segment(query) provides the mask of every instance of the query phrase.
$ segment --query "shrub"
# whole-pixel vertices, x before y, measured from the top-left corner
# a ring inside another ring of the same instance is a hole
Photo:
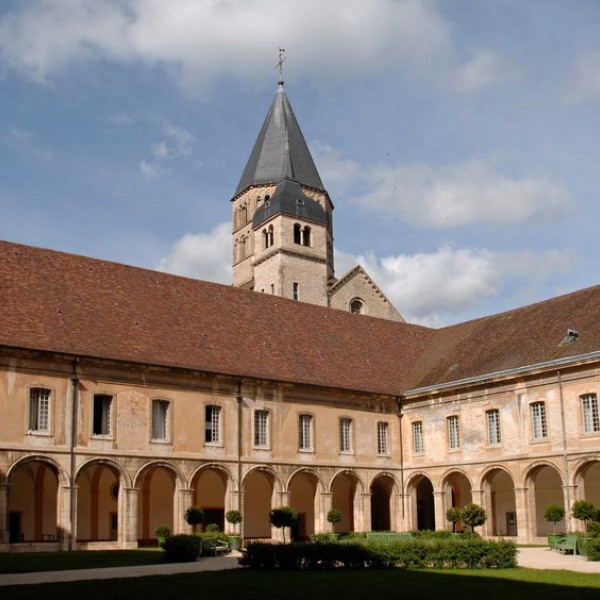
[[[584,545],[585,555],[589,561],[600,561],[600,537],[594,537],[587,539]]]
[[[411,540],[396,542],[341,542],[297,543],[285,545],[254,543],[248,545],[240,563],[253,569],[277,569],[296,570],[300,569],[369,568],[395,567],[400,568],[511,568],[516,566],[516,545],[510,541],[487,541],[480,538],[461,540],[449,539]]]
[[[342,516],[339,510],[335,509],[332,509],[328,511],[327,516],[327,520],[332,526],[332,532],[335,524],[341,521]]]
[[[409,532],[411,536],[417,539],[447,539],[453,537],[453,532],[445,530],[433,531],[435,530],[414,530]]]
[[[600,538],[600,522],[596,521],[589,521],[587,524],[587,532],[590,537],[595,538]]]
[[[206,526],[205,531],[206,533],[213,534],[220,533],[221,530],[220,530],[219,526],[215,523],[211,523]]]
[[[171,532],[169,527],[164,525],[159,525],[155,530],[154,532],[157,538],[165,538],[169,537]]]
[[[170,562],[188,562],[196,560],[199,555],[201,548],[201,541],[196,535],[180,534],[168,537],[163,544],[166,560]]]
[[[283,540],[285,545],[285,527],[291,527],[297,522],[297,514],[290,506],[281,506],[270,511],[269,520],[272,525],[277,528],[281,528],[283,532]]]

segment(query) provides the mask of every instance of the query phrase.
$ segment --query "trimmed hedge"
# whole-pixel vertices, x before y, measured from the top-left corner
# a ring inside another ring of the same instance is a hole
[[[584,545],[585,555],[589,561],[600,561],[600,537],[593,537],[586,540]]]
[[[200,553],[202,543],[200,538],[194,535],[180,534],[168,537],[165,541],[162,546],[165,552],[165,557],[168,562],[188,562],[195,561],[198,557]]]
[[[457,540],[414,540],[396,542],[386,542],[298,543],[282,545],[263,543],[249,543],[239,563],[254,569],[272,570],[276,569],[293,570],[346,568],[350,569],[369,568],[509,568],[516,567],[516,545],[510,541],[489,541],[481,539]]]

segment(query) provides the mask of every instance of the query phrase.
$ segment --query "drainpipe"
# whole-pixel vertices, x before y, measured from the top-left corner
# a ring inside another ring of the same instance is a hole
[[[75,496],[75,479],[76,463],[75,450],[77,431],[77,413],[79,389],[79,380],[77,370],[79,357],[76,357],[73,362],[73,370],[71,379],[72,389],[72,404],[70,446],[69,450],[70,456],[70,483],[69,506],[69,511],[70,529],[68,547],[69,552],[73,550],[74,538],[73,533],[75,530],[76,517]]]
[[[242,501],[242,443],[243,439],[242,434],[242,405],[243,401],[242,388],[242,380],[239,380],[237,387],[237,394],[236,398],[237,402],[237,468],[238,490],[238,503],[237,510],[242,513],[243,504]],[[240,535],[243,540],[243,519],[240,525]]]
[[[571,505],[570,482],[570,478],[567,447],[566,426],[564,405],[563,386],[562,379],[560,370],[557,371],[557,376],[559,388],[560,406],[562,429],[563,454],[565,477],[565,497],[568,531],[571,531]]]
[[[405,496],[404,475],[403,452],[403,441],[402,418],[403,417],[402,410],[402,398],[400,395],[397,399],[397,405],[398,411],[397,415],[399,424],[400,455],[400,469],[401,491],[401,511],[403,523],[404,527],[406,527],[405,518]]]

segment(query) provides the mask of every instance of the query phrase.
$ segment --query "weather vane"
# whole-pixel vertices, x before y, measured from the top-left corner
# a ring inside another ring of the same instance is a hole
[[[284,82],[283,77],[283,63],[286,59],[285,54],[285,49],[281,48],[279,48],[279,59],[277,64],[275,65],[274,69],[278,69],[279,71],[279,84],[283,85]]]

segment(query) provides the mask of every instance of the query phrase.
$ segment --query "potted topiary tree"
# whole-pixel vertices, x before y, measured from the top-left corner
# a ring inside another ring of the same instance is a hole
[[[169,527],[165,525],[159,525],[154,532],[157,538],[158,543],[159,547],[163,548],[166,539],[170,536],[171,532]]]
[[[461,521],[461,510],[456,507],[452,507],[447,510],[445,515],[447,520],[452,523],[452,529],[453,533],[456,533],[456,528],[457,522]]]
[[[285,527],[291,527],[297,522],[297,513],[290,506],[281,506],[270,511],[269,520],[272,525],[278,529],[282,529],[283,535],[283,543],[286,544],[285,533]]]
[[[553,534],[548,536],[548,540],[550,548],[554,548],[557,540],[563,535],[561,534],[556,535],[556,523],[563,520],[565,513],[565,509],[561,505],[555,504],[550,504],[545,507],[544,512],[544,519],[548,522],[553,522]]]
[[[332,509],[328,511],[327,516],[327,520],[331,525],[332,531],[330,535],[331,539],[337,540],[338,536],[334,531],[335,525],[341,521],[342,515],[340,511],[332,508]]]
[[[586,535],[589,531],[590,525],[598,516],[598,511],[593,502],[586,500],[578,500],[573,503],[572,508],[572,513],[573,517],[584,522],[586,530]],[[581,554],[586,554],[587,535],[578,539],[578,552]]]
[[[474,503],[466,504],[461,511],[461,520],[471,528],[471,535],[474,535],[474,527],[482,525],[487,521],[487,514],[484,508]]]
[[[228,535],[228,542],[232,550],[236,550],[240,548],[241,544],[241,536],[236,531],[236,525],[242,522],[243,518],[241,512],[237,510],[229,510],[225,515],[226,520],[229,524],[233,525],[233,533]]]
[[[191,525],[194,533],[197,531],[197,526],[203,522],[205,517],[203,509],[199,507],[195,506],[190,506],[186,511],[184,517],[186,522]]]

